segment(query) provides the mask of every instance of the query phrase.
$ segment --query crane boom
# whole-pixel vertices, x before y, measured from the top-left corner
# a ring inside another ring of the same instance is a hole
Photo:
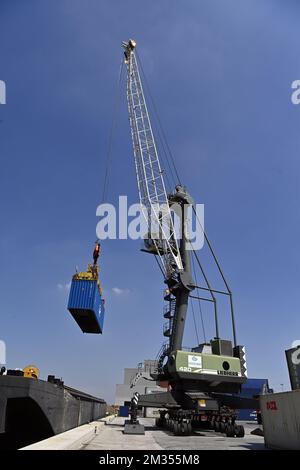
[[[125,50],[125,62],[127,66],[127,96],[129,116],[133,147],[136,172],[140,202],[143,214],[148,225],[148,229],[149,241],[155,246],[155,252],[161,259],[165,277],[170,277],[175,270],[179,271],[183,271],[183,264],[177,240],[168,197],[165,186],[164,178],[154,137],[141,79],[135,51],[136,44],[132,39],[127,42],[123,42],[123,47]]]

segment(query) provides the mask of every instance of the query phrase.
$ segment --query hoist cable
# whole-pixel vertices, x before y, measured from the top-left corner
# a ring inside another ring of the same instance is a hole
[[[177,179],[177,181],[181,186],[181,182],[176,166],[175,161],[167,140],[161,121],[154,99],[151,93],[147,78],[143,68],[141,60],[137,52],[136,51],[137,58],[143,75],[144,81],[145,84],[148,92],[149,97],[151,101],[153,109],[157,119],[166,148],[169,155],[169,158],[172,164],[173,169]]]
[[[157,257],[158,256],[154,256],[155,259],[162,274],[164,279],[166,278],[166,276],[160,262],[159,261]]]
[[[200,299],[198,299],[198,303],[200,314],[201,321],[203,334],[204,340],[206,344],[206,335],[204,323],[202,307]],[[194,257],[192,255],[192,259],[193,273],[195,280],[197,286],[198,284],[197,277],[196,273]],[[194,250],[193,253],[194,255]]]
[[[200,344],[198,332],[196,321],[194,308],[193,301],[192,299],[191,301],[191,305],[193,318],[195,330],[197,341],[198,345]]]
[[[117,85],[117,91],[115,99],[113,115],[109,136],[108,146],[106,159],[105,170],[105,174],[104,179],[102,196],[101,203],[104,203],[107,197],[108,190],[109,170],[110,165],[112,157],[112,150],[114,134],[116,128],[117,122],[117,117],[119,109],[120,104],[121,92],[121,84],[123,68],[124,61],[122,57],[122,60],[119,71],[119,75]]]
[[[154,133],[157,138],[156,141],[156,146],[158,143],[161,151],[159,153],[160,157],[163,157],[164,162],[166,161],[169,171],[169,173],[162,170],[164,172],[164,176],[168,186],[168,192],[171,192],[176,184],[176,179],[174,176],[172,166],[170,162],[170,158],[168,156],[167,149],[166,151],[164,140],[161,134],[161,131],[159,125],[157,125],[156,120],[151,120],[151,124],[154,130]],[[151,102],[152,102],[152,107],[154,107],[154,100],[151,94],[148,82],[140,60],[136,52],[136,54],[138,63],[143,76],[143,81]],[[172,184],[170,184],[169,174],[172,180]],[[156,117],[157,119],[157,113],[154,113]]]

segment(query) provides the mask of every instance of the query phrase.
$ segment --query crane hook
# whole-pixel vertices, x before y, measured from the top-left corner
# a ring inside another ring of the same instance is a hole
[[[95,267],[97,266],[97,262],[100,255],[101,250],[101,246],[99,242],[100,241],[97,241],[95,246],[93,254],[94,266]]]

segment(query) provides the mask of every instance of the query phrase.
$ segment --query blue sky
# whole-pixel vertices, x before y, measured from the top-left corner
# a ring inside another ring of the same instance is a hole
[[[0,201],[1,213],[0,254],[1,258],[0,285],[1,339],[6,340],[8,366],[12,368],[34,363],[40,367],[43,378],[52,373],[62,377],[68,383],[114,402],[115,383],[121,383],[123,369],[155,356],[162,342],[162,281],[153,258],[140,252],[140,242],[109,241],[102,243],[101,278],[107,301],[104,336],[83,335],[66,310],[68,284],[77,264],[82,270],[90,259],[95,237],[96,209],[101,197],[109,133],[123,40],[133,37],[138,41],[139,53],[182,179],[197,201],[205,204],[206,228],[220,259],[234,294],[239,343],[247,346],[249,374],[253,377],[268,377],[275,389],[289,386],[284,350],[293,340],[300,339],[300,250],[299,183],[300,107],[291,104],[291,82],[300,78],[299,39],[299,5],[297,1],[246,0],[124,1],[110,0],[0,0],[0,78],[7,84],[7,104],[0,107]],[[138,201],[125,99],[123,95],[113,151],[108,198],[112,202],[125,193],[133,203]],[[196,341],[189,315],[185,345],[194,345]],[[205,324],[210,332],[212,316],[209,310],[204,310]]]

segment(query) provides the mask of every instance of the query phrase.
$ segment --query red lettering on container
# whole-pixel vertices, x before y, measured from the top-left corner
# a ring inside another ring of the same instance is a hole
[[[267,409],[270,410],[277,410],[277,406],[276,401],[269,401],[271,402],[267,402],[266,405]]]

